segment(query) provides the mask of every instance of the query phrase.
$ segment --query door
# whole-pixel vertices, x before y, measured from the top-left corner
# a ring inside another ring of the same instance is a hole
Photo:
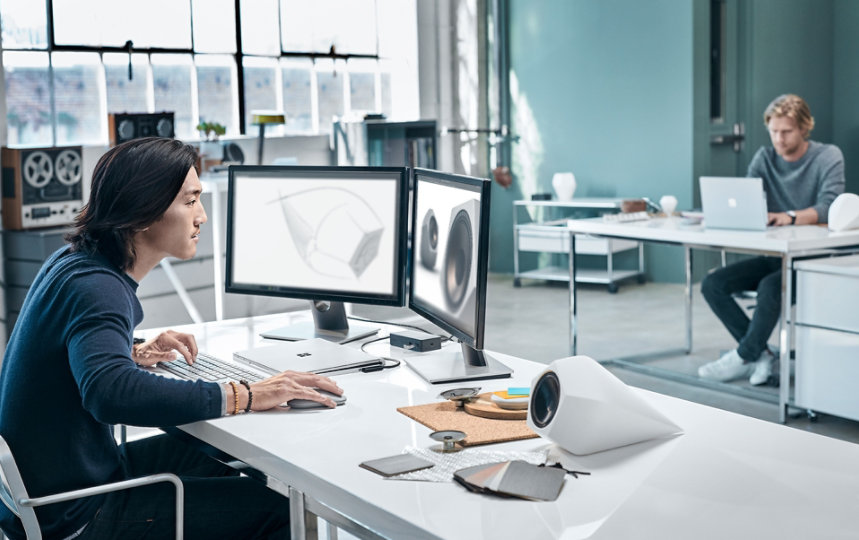
[[[709,97],[708,101],[709,111],[707,156],[703,161],[702,174],[713,176],[745,176],[749,155],[745,138],[748,120],[748,97],[744,90],[741,68],[746,40],[741,36],[739,0],[709,0]],[[694,191],[698,192],[697,184]]]

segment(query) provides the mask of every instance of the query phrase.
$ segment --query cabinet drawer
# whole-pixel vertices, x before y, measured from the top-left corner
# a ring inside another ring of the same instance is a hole
[[[569,232],[564,228],[560,228],[533,226],[519,228],[518,247],[519,251],[531,251],[561,253],[569,253]]]
[[[797,271],[797,284],[796,315],[798,323],[859,333],[859,280],[854,276],[849,276],[807,271]]]
[[[856,389],[859,383],[859,334],[855,334],[798,325],[796,329],[796,348],[795,399],[798,406],[815,410],[859,421],[859,399],[856,399]]]

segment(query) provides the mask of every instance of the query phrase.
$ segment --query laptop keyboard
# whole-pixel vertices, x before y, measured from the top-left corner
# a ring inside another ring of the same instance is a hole
[[[204,353],[198,352],[196,360],[192,365],[188,365],[183,357],[170,362],[159,362],[159,367],[176,376],[188,380],[194,380],[201,379],[206,381],[215,382],[232,380],[236,381],[243,380],[254,382],[264,379],[258,373],[247,370],[237,364],[226,362],[213,356]]]

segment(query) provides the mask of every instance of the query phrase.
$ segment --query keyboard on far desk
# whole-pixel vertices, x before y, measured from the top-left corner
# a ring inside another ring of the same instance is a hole
[[[201,379],[206,381],[217,382],[246,380],[250,382],[254,382],[264,379],[260,374],[246,369],[239,365],[227,362],[205,353],[198,353],[196,360],[192,365],[188,365],[185,359],[181,357],[171,362],[160,362],[158,366],[168,372],[182,379],[191,380]]]
[[[622,223],[648,220],[652,217],[645,211],[640,211],[638,212],[625,212],[610,214],[604,214],[602,217],[604,222],[617,223]]]

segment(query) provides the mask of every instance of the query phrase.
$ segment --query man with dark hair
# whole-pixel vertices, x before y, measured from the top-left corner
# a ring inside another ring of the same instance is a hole
[[[770,135],[772,147],[760,147],[749,165],[747,177],[762,177],[767,197],[768,224],[775,226],[807,225],[827,222],[828,208],[835,198],[845,190],[843,154],[836,146],[807,140],[815,122],[806,103],[799,95],[780,95],[765,109],[764,120]],[[781,310],[781,259],[766,257],[755,257],[720,268],[706,276],[701,285],[702,294],[713,311],[738,343],[737,347],[716,360],[700,367],[698,373],[701,378],[726,381],[747,377],[752,385],[761,385],[769,380],[773,370],[774,357],[767,347],[767,342],[778,321]],[[733,298],[735,292],[757,290],[756,306],[751,320]]]
[[[194,148],[173,139],[143,138],[118,145],[103,156],[94,169],[90,199],[76,220],[76,230],[68,237],[69,243],[50,256],[33,282],[8,343],[0,374],[0,431],[14,453],[25,484],[34,497],[161,472],[176,473],[183,481],[185,492],[185,534],[187,538],[261,538],[288,537],[288,501],[258,481],[243,476],[166,434],[116,445],[111,424],[168,427],[247,411],[269,409],[294,398],[312,399],[333,407],[335,402],[313,390],[314,386],[341,395],[339,387],[327,377],[306,373],[285,372],[256,383],[228,384],[170,379],[137,368],[175,357],[176,350],[191,364],[198,353],[193,335],[167,331],[133,348],[133,331],[144,315],[136,293],[139,281],[167,255],[185,260],[194,256],[206,215],[200,200],[202,187],[195,168],[196,152]],[[174,497],[169,487],[159,484],[36,508],[45,538],[86,539],[146,537],[169,538],[174,530]],[[4,505],[0,505],[0,527],[13,540],[25,537],[19,519]]]

